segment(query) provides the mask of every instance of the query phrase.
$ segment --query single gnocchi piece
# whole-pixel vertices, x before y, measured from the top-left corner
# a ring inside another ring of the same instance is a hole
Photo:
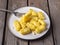
[[[42,20],[46,19],[45,18],[43,13],[41,12],[36,12],[38,13],[38,17]]]
[[[23,35],[25,35],[31,33],[31,30],[28,28],[22,28],[19,32]]]
[[[32,11],[32,15],[37,17],[37,12],[35,12],[35,11],[31,9]]]
[[[38,21],[39,20],[38,17],[34,17],[30,20],[33,20]]]
[[[40,26],[36,28],[35,33],[38,34],[44,31],[46,28],[45,26]]]
[[[21,26],[18,20],[15,20],[13,24],[14,24],[14,27],[18,32],[21,28]]]
[[[34,20],[31,20],[30,23],[37,27],[38,26],[40,26],[40,23]]]
[[[20,21],[25,23],[26,22],[30,21],[31,17],[30,17],[27,15],[23,15],[20,19]]]
[[[26,23],[22,23],[20,22],[22,28],[26,28]]]
[[[32,13],[32,9],[30,9],[24,16],[24,20],[27,21],[29,21],[31,18]]]
[[[26,26],[32,30],[30,31],[35,31],[35,26],[33,24],[29,23],[27,23]]]
[[[40,20],[39,18],[38,23],[39,21],[41,25],[46,26],[46,22],[45,24],[44,20]]]
[[[30,9],[30,12],[32,12],[31,15],[33,16],[37,16],[37,12],[32,9]]]
[[[31,18],[32,12],[31,8],[29,11],[20,18],[20,20],[24,22],[28,22]]]
[[[32,9],[28,9],[30,10],[24,15],[31,16],[32,14]]]

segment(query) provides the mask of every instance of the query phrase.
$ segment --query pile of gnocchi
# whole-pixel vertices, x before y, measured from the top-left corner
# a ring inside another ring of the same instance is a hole
[[[31,9],[29,9],[29,11],[20,17],[20,20],[14,20],[14,24],[13,22],[14,27],[16,30],[17,31],[21,34],[24,35],[31,34],[29,33],[38,34],[46,30],[46,22],[44,21],[45,19],[45,17],[43,13],[41,12],[36,12],[35,10]]]

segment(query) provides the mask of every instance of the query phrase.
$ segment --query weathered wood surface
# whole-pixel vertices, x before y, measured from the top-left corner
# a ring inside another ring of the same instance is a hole
[[[2,12],[0,11],[0,45],[2,45],[3,37],[4,28],[5,24],[5,12]],[[2,8],[6,9],[6,1],[8,0],[0,0],[0,9]]]
[[[52,29],[50,27],[50,30],[45,36],[40,39],[34,41],[30,41],[30,45],[53,45],[53,40],[52,33]],[[47,11],[48,16],[49,14],[49,12],[47,0],[29,0],[28,4],[30,5],[28,6],[32,6],[37,7],[43,9],[46,13]],[[44,37],[45,37],[45,38],[44,39]]]
[[[60,0],[49,0],[49,4],[51,17],[53,25],[53,29],[54,39],[55,45],[60,45]]]
[[[60,31],[59,30],[60,30],[60,19],[59,18],[60,18],[60,9],[59,8],[60,8],[60,0],[0,0],[0,8],[9,9],[9,10],[14,10],[21,7],[23,7],[28,5],[28,6],[34,6],[35,7],[41,8],[42,10],[44,10],[49,16],[51,16],[51,20],[52,20],[52,27],[50,28],[49,32],[41,38],[37,40],[34,40],[34,41],[26,41],[15,37],[14,35],[9,31],[9,28],[8,28],[8,19],[9,19],[10,15],[9,13],[3,12],[0,11],[0,45],[4,44],[3,45],[60,45],[60,36],[59,35],[60,34]],[[7,21],[5,22],[5,21]],[[5,23],[7,23],[5,24]],[[5,19],[6,19],[6,20]],[[4,33],[3,33],[4,32]],[[3,35],[4,34],[4,35]]]

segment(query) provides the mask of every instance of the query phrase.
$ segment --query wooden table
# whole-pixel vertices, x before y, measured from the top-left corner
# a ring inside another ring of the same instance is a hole
[[[48,33],[41,38],[37,40],[32,41],[28,41],[17,38],[14,36],[13,35],[9,30],[7,23],[8,25],[8,21],[10,14],[6,12],[1,12],[0,10],[0,45],[60,45],[60,0],[0,0],[0,8],[12,10],[14,10],[21,7],[28,6],[32,6],[37,7],[43,9],[46,13],[47,11],[47,13],[49,16],[51,20],[51,27]]]

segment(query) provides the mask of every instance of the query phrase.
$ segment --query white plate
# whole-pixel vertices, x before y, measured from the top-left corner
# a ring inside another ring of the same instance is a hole
[[[11,14],[10,19],[9,17],[9,22],[8,23],[10,31],[17,37],[28,40],[31,40],[39,38],[46,34],[50,27],[50,20],[47,14],[42,10],[38,8],[34,7],[24,7],[20,8],[14,11],[18,12],[25,13],[30,9],[32,9],[38,12],[39,11],[43,12],[46,19],[45,21],[47,25],[47,29],[43,32],[39,34],[35,35],[31,34],[33,33],[26,35],[22,35],[13,28],[13,24],[14,20],[19,19],[15,16],[13,15],[15,14]]]

